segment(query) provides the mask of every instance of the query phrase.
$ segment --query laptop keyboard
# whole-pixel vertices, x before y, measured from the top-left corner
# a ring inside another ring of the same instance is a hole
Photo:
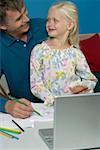
[[[39,134],[47,146],[48,146],[49,150],[53,150],[53,141],[54,137],[53,134],[54,136],[53,132],[53,128],[48,128],[46,129],[39,129]],[[100,150],[100,147],[96,147],[94,148],[90,148],[78,149],[74,149],[77,150]]]
[[[43,140],[47,145],[50,150],[53,150],[53,128],[48,128],[50,129],[46,128],[48,129],[39,129],[39,134]]]

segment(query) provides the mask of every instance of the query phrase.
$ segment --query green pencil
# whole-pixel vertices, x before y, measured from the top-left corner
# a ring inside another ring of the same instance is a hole
[[[3,95],[0,91],[0,95],[5,98],[8,99],[10,99],[17,102],[26,106],[29,106],[27,104],[23,102],[18,99],[7,94],[5,90],[4,89],[0,83],[0,88],[3,93]],[[39,112],[34,109],[33,113],[34,112],[36,113],[40,116],[43,116],[39,113],[41,112]]]
[[[9,96],[10,99],[15,101],[26,106],[29,106],[27,104],[23,102],[18,99],[11,96]],[[34,109],[34,111],[32,112],[34,112],[40,116],[42,117],[43,115],[41,113]]]
[[[22,132],[20,130],[8,128],[0,127],[0,130],[2,130],[13,133],[17,134],[21,134]]]
[[[9,99],[10,99],[17,102],[26,106],[29,106],[27,104],[14,97],[10,96],[9,95]]]
[[[40,116],[43,117],[43,116],[44,115],[40,114],[41,113],[35,110],[32,112],[34,112]]]

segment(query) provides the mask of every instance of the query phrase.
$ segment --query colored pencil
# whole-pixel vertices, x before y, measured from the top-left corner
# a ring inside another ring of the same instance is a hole
[[[0,134],[5,136],[9,138],[12,138],[12,136],[8,134],[3,132],[4,131],[0,131]]]
[[[17,134],[21,134],[22,132],[22,131],[14,129],[8,128],[0,127],[0,130],[2,130],[13,133]]]
[[[18,140],[19,138],[15,136],[10,133],[8,133],[5,131],[0,129],[0,134],[10,138],[13,138]]]
[[[34,112],[40,116],[43,117],[43,115],[39,112],[35,110],[32,112]]]
[[[13,100],[17,102],[26,106],[28,106],[26,103],[22,102],[19,100],[11,96],[9,96],[11,100]],[[34,108],[34,111],[32,112],[34,112],[40,116],[42,116],[42,114],[36,110]]]
[[[0,88],[2,92],[2,94],[0,91],[0,95],[5,98],[8,99],[13,100],[11,101],[15,101],[26,106],[29,106],[27,104],[23,102],[18,99],[7,94],[3,87],[2,87],[0,83]],[[42,114],[34,109],[33,112],[34,112],[40,116],[42,116]]]
[[[24,131],[24,130],[18,123],[13,120],[12,121],[23,133]]]

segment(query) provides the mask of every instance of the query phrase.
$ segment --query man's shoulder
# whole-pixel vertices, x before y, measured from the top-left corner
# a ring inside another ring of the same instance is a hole
[[[30,30],[32,34],[37,42],[35,43],[40,43],[42,41],[47,37],[46,24],[46,20],[42,18],[32,18],[34,19],[30,19]]]
[[[42,18],[31,18],[30,21],[30,25],[35,28],[36,27],[38,27],[45,26],[46,22],[46,19]]]
[[[46,25],[46,20],[42,18],[34,18],[30,19],[30,28],[33,33],[36,32],[42,32],[46,31],[46,27],[45,29]]]
[[[30,18],[30,21],[42,22],[47,20],[44,18]]]

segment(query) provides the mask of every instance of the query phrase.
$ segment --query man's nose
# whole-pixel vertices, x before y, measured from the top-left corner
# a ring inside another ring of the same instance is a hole
[[[23,23],[25,23],[29,21],[29,17],[27,15],[23,15]]]

